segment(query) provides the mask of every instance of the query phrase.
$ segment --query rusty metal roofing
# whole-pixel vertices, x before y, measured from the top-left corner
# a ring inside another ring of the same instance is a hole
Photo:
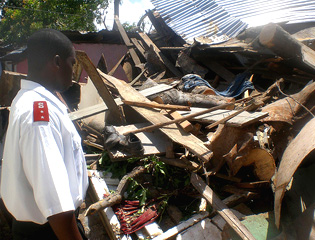
[[[150,0],[167,24],[176,32],[188,42],[192,42],[194,38],[199,38],[206,39],[210,43],[217,43],[225,41],[238,35],[240,32],[249,27],[265,25],[270,22],[280,23],[281,22],[292,23],[311,22],[315,22],[315,0]]]

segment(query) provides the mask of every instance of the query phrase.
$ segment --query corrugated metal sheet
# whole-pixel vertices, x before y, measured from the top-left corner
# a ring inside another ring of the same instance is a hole
[[[194,38],[204,38],[209,40],[209,42],[216,43],[225,41],[238,35],[243,30],[249,27],[264,25],[270,22],[280,23],[279,22],[295,23],[315,21],[315,0],[150,0],[168,25],[188,42],[192,42]]]

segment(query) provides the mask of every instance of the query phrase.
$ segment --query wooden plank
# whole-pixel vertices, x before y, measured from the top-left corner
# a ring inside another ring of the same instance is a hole
[[[251,240],[256,240],[253,236],[249,231],[238,219],[234,214],[220,199],[213,191],[196,173],[192,173],[191,176],[191,182],[194,187],[202,194],[211,205],[218,213],[229,225],[242,239]]]
[[[226,122],[226,125],[236,127],[243,127],[264,118],[268,116],[269,115],[263,112],[249,112],[245,111],[234,117]],[[193,118],[193,120],[199,121],[205,123],[210,123],[218,121],[236,112],[236,110],[217,110],[210,113],[204,114]],[[203,111],[205,109],[203,108],[191,107],[191,111],[177,111],[183,116],[187,116],[187,115]]]
[[[227,121],[243,112],[246,110],[247,110],[253,106],[253,104],[251,104],[247,106],[239,110],[238,110],[232,114],[213,123],[207,126],[206,125],[206,129],[210,129],[219,125],[219,124],[223,124]]]
[[[131,240],[131,238],[120,234],[120,223],[113,210],[111,207],[109,207],[99,212],[100,217],[107,232],[111,240],[121,239],[126,240]],[[90,192],[91,196],[95,202],[102,200],[105,193],[106,195],[110,194],[109,189],[103,177],[102,173],[99,172],[95,170],[88,170],[88,172],[90,183],[89,194]]]
[[[126,32],[121,24],[119,19],[118,16],[115,15],[114,19],[120,33],[124,42],[127,47],[135,65],[136,66],[141,64],[141,62],[137,54],[133,48],[133,45],[130,40]]]
[[[111,75],[112,76],[115,72],[124,59],[125,59],[126,55],[122,56],[121,58],[116,64],[108,73],[108,75]]]
[[[211,70],[221,77],[229,83],[232,83],[235,78],[235,75],[231,72],[225,68],[220,64],[216,62],[204,62],[203,64],[209,68]]]
[[[234,104],[230,103],[226,103],[228,104],[225,104],[206,109],[202,112],[197,113],[188,115],[187,116],[175,119],[157,123],[147,127],[133,131],[132,130],[132,133],[136,133],[146,131],[152,131],[156,129],[161,129],[161,128],[172,124],[181,122],[185,120],[189,120],[197,115],[201,115],[205,113],[211,112],[218,109],[222,108],[226,108]],[[131,132],[127,132],[129,133],[124,133],[126,134],[131,133]]]
[[[160,59],[164,64],[174,75],[178,77],[182,77],[183,75],[170,61],[170,60],[166,58],[162,52],[160,50],[153,42],[145,33],[141,33],[139,32],[138,34],[147,45],[147,47],[151,47],[149,46],[152,45],[155,52],[156,52]]]
[[[145,49],[140,44],[136,38],[131,38],[131,40],[134,45],[139,51],[144,58],[145,58]]]
[[[152,239],[155,240],[164,240],[172,237],[177,235],[179,233],[190,227],[208,217],[209,215],[209,213],[205,211],[198,214],[192,216],[191,218],[184,222],[168,230],[162,234]]]
[[[220,240],[222,239],[221,232],[211,221],[211,220],[207,218],[192,226],[183,232],[178,234],[176,238],[176,240],[189,239],[193,239],[198,240],[202,239],[213,240]]]
[[[211,221],[221,230],[223,230],[225,225],[226,225],[226,221],[221,217],[223,216],[217,215],[215,217],[211,218]],[[236,217],[240,220],[244,217],[245,217],[245,215],[237,211],[238,210],[231,209],[231,210]]]
[[[105,84],[104,83],[100,75],[90,59],[85,52],[81,51],[76,51],[76,56],[77,58],[83,66],[96,88],[99,94],[104,101],[110,111],[111,111],[112,117],[116,119],[117,123],[121,123],[121,125],[124,121],[123,117],[117,105]]]
[[[158,155],[165,154],[166,150],[166,147],[167,137],[160,132],[156,131],[156,132],[147,133],[141,132],[143,133],[137,133],[136,136],[141,140],[144,150],[143,156],[156,155]],[[121,161],[129,158],[133,156],[132,155],[127,153],[122,153],[121,151],[112,149],[108,151],[108,152],[112,161]],[[149,125],[149,123],[142,123],[140,124],[131,125],[125,126],[115,127],[115,128],[120,134],[143,127]]]
[[[136,234],[139,240],[140,239],[151,239],[160,235],[163,234],[163,230],[160,227],[156,222],[154,222],[152,223],[147,225],[143,228],[137,231]]]
[[[194,130],[194,126],[187,120],[184,121],[179,123],[179,124],[186,132],[190,132]],[[178,119],[184,117],[181,114],[176,111],[167,111],[171,116],[174,119]]]
[[[213,154],[204,144],[200,139],[186,132],[180,128],[178,128],[176,124],[172,124],[168,126],[158,129],[165,134],[173,141],[185,147],[194,154],[198,157],[204,162],[209,162],[209,161]],[[151,102],[140,93],[126,83],[111,76],[107,75],[107,80],[113,84],[117,88],[122,99],[127,100],[134,101]],[[153,124],[157,124],[163,122],[171,120],[159,112],[155,110],[136,107],[133,106],[131,107],[147,120]]]
[[[151,103],[145,102],[137,102],[133,101],[123,100],[123,103],[131,106],[135,106],[151,108],[166,109],[171,110],[175,110],[189,111],[190,109],[190,107],[188,106],[176,105],[166,104],[162,104],[154,102],[149,102]]]
[[[92,106],[70,113],[69,116],[72,121],[78,120],[95,115],[104,112],[108,110],[108,107],[102,101],[102,103]],[[172,86],[171,86],[164,84],[160,84],[147,89],[146,89],[139,91],[141,94],[147,97],[158,93],[172,89]],[[123,103],[120,98],[113,99],[117,105],[122,105]]]
[[[315,120],[313,117],[302,129],[297,136],[293,139],[285,150],[282,157],[278,170],[275,176],[275,193],[274,208],[276,223],[276,225],[279,229],[280,225],[280,217],[282,202],[284,195],[287,186],[291,180],[295,172],[306,156],[310,153],[315,149],[315,134],[314,130],[315,126]]]

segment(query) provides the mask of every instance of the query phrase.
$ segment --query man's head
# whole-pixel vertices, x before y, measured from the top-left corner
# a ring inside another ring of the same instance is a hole
[[[44,29],[34,33],[28,40],[27,46],[28,66],[28,77],[32,80],[38,82],[51,91],[64,91],[72,84],[72,67],[75,62],[75,55],[73,46],[70,40],[63,34],[57,30],[49,29]]]

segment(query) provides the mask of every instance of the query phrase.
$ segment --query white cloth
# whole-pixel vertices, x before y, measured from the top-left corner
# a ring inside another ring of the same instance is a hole
[[[88,185],[88,181],[86,165],[81,145],[81,139],[74,126],[68,116],[66,108],[54,95],[39,84],[28,80],[21,80],[21,89],[12,103],[4,150],[1,179],[1,194],[4,202],[7,208],[16,219],[20,221],[29,221],[40,224],[46,223],[48,217],[62,212],[73,210],[80,206],[83,201]],[[33,101],[46,101],[48,105],[49,115],[49,122],[40,121],[36,122],[33,121]]]

